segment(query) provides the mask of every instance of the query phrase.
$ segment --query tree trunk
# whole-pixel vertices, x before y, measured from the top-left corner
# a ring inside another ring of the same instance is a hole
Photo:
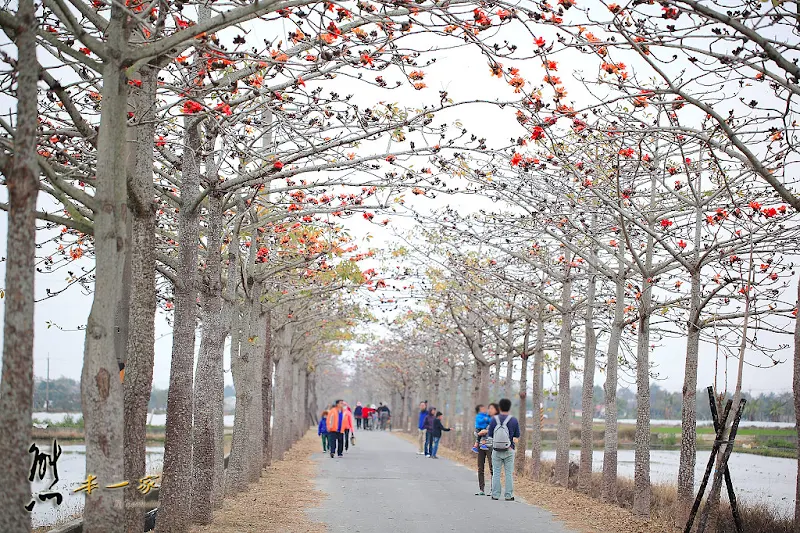
[[[263,289],[263,284],[258,282],[253,285],[254,309],[252,319],[252,335],[255,339],[252,347],[248,364],[249,384],[251,391],[251,397],[248,409],[248,455],[247,482],[257,482],[260,477],[262,469],[260,466],[263,460],[264,452],[264,418],[262,389],[263,377],[264,351],[266,346],[265,337],[267,326],[267,314],[261,310],[261,303],[260,296]]]
[[[128,201],[126,158],[119,155],[127,153],[126,141],[128,84],[120,58],[127,45],[126,8],[120,4],[113,4],[105,35],[111,52],[104,61],[101,116],[98,137],[95,196],[98,207],[94,223],[95,274],[94,299],[87,323],[81,383],[82,410],[84,417],[86,449],[86,473],[96,476],[98,480],[116,480],[124,473],[123,432],[123,387],[120,381],[115,339],[115,315],[120,297],[125,255],[130,244],[127,233]],[[117,533],[124,530],[124,491],[102,490],[86,500],[83,515],[84,533]]]
[[[799,443],[800,441],[800,312],[798,312],[795,320],[794,343],[793,378],[793,388],[796,430]],[[796,497],[794,516],[794,525],[793,529],[794,533],[800,533],[800,455],[798,455],[797,464]],[[798,280],[797,300],[795,308],[797,310],[800,305],[800,280]]]
[[[645,279],[640,313],[638,338],[637,347],[637,424],[635,434],[635,466],[634,489],[634,502],[633,509],[635,514],[640,517],[649,517],[650,511],[650,399],[649,376],[649,340],[650,298],[651,288]]]
[[[506,365],[507,363],[506,373],[504,381],[504,397],[510,399],[513,393],[513,373],[514,351],[513,345],[514,339],[513,335],[514,331],[513,305],[512,307],[509,315],[506,345]],[[499,374],[499,363],[498,365],[498,376]]]
[[[188,531],[189,523],[190,494],[192,482],[192,426],[194,354],[197,319],[197,290],[195,281],[198,265],[199,219],[198,209],[188,209],[200,193],[200,124],[197,117],[190,116],[185,118],[186,133],[184,139],[180,185],[181,207],[178,217],[178,266],[175,288],[173,339],[167,407],[167,415],[163,470],[156,531],[167,533],[182,533]]]
[[[527,443],[527,436],[526,432],[527,420],[526,412],[527,386],[528,351],[530,328],[530,320],[526,320],[521,358],[521,368],[519,398],[520,398],[519,413],[519,418],[520,436],[516,446],[516,460],[515,468],[518,475],[523,475],[525,471]]]
[[[595,303],[596,283],[596,269],[590,268],[586,297],[585,326],[585,346],[584,369],[582,392],[581,447],[580,464],[578,482],[578,489],[583,492],[590,493],[592,474],[593,444],[594,386],[596,338],[594,327],[593,312]]]
[[[688,519],[694,500],[694,477],[696,458],[696,401],[697,379],[700,333],[699,323],[701,299],[701,281],[699,269],[691,273],[691,290],[689,316],[687,323],[687,340],[684,382],[682,392],[682,404],[681,445],[677,493],[678,497],[677,514],[677,524],[685,524]]]
[[[262,373],[262,399],[263,421],[263,454],[262,469],[271,465],[271,426],[273,395],[272,383],[273,379],[272,337],[271,312],[268,311],[266,315],[264,357]]]
[[[459,381],[456,372],[456,366],[454,365],[450,367],[450,376],[448,388],[448,398],[447,407],[448,425],[453,428],[453,431],[447,433],[447,442],[449,446],[455,448],[456,446],[456,433],[455,429],[457,418],[456,419],[457,408],[456,404]]]
[[[212,501],[215,509],[221,509],[225,493],[224,442],[225,434],[224,413],[224,339],[223,337],[223,352],[220,365],[215,368],[214,387],[217,393],[217,397],[214,402],[214,425],[215,431],[214,474],[212,494]],[[235,361],[234,352],[238,353],[239,341],[239,312],[236,302],[236,289],[238,285],[237,269],[238,265],[238,250],[240,217],[232,234],[229,246],[226,282],[226,297],[223,303],[225,335],[231,335],[230,361]]]
[[[146,475],[146,434],[147,412],[152,386],[154,355],[156,299],[155,282],[155,237],[156,223],[153,180],[153,156],[157,70],[145,65],[138,71],[142,86],[132,89],[131,97],[136,125],[131,127],[136,138],[128,153],[133,162],[129,178],[128,191],[132,213],[130,275],[130,305],[124,380],[124,448],[125,480],[136,481]],[[129,533],[141,533],[144,527],[144,516],[140,505],[144,497],[132,482],[125,489],[125,530]]]
[[[544,324],[544,304],[541,300],[538,307],[537,330],[537,336],[536,345],[534,353],[534,365],[532,378],[532,408],[533,412],[531,441],[532,461],[531,475],[534,481],[539,481],[541,473],[541,440],[542,424],[541,409],[543,405],[543,379],[544,357],[544,337],[545,333]]]
[[[34,291],[36,230],[36,206],[39,168],[36,161],[37,99],[37,85],[39,66],[36,57],[35,37],[37,22],[33,0],[20,0],[16,16],[18,24],[15,37],[17,52],[17,126],[14,137],[14,154],[8,168],[4,169],[9,197],[9,210],[7,222],[7,252],[2,375],[0,383],[0,450],[0,473],[5,481],[0,486],[0,531],[11,533],[26,533],[31,530],[30,513],[23,508],[31,500],[30,486],[26,481],[30,461],[28,450],[31,440],[33,393]]]
[[[568,486],[569,468],[569,452],[570,438],[569,434],[571,418],[570,387],[572,325],[574,309],[571,300],[572,282],[569,264],[572,255],[567,251],[565,260],[566,266],[561,298],[562,314],[561,342],[559,366],[558,417],[555,471],[555,483],[564,487]]]
[[[477,360],[475,361],[477,376],[477,403],[488,404],[489,400],[490,370],[490,365]]]
[[[212,521],[216,438],[217,430],[214,415],[218,408],[219,395],[216,389],[218,369],[223,366],[224,341],[225,335],[222,311],[222,263],[223,199],[221,195],[212,191],[207,199],[209,204],[206,266],[201,287],[202,319],[203,328],[196,372],[193,429],[191,510],[191,518],[194,523],[206,524]]]
[[[241,321],[241,332],[238,337],[238,346],[236,350],[231,349],[231,367],[236,396],[235,413],[231,451],[227,468],[225,472],[225,496],[233,496],[244,488],[244,475],[247,459],[247,430],[249,410],[250,394],[251,394],[247,363],[250,349],[251,330],[250,325],[254,306],[251,300],[245,300]]]
[[[607,502],[614,503],[617,499],[618,428],[617,421],[617,404],[616,397],[618,381],[618,367],[620,342],[625,323],[624,309],[625,305],[625,281],[622,261],[620,260],[618,276],[615,280],[615,306],[610,338],[607,351],[606,379],[604,388],[605,398],[605,420],[602,499]]]

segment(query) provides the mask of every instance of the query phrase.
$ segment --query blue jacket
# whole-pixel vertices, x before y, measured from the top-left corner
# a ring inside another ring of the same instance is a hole
[[[319,423],[318,430],[318,435],[328,434],[327,427],[327,422],[326,418],[322,417]]]
[[[487,428],[490,424],[491,418],[487,413],[480,413],[480,412],[476,414],[475,421],[475,426],[476,432]]]
[[[424,425],[425,419],[428,414],[428,410],[422,410],[424,411],[420,411],[419,416],[418,425],[418,429],[422,430],[424,429]]]

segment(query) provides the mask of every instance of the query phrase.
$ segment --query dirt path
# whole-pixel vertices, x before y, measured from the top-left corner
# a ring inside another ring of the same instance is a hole
[[[312,522],[303,511],[320,504],[325,495],[314,488],[314,478],[316,474],[316,464],[311,458],[312,454],[319,451],[320,443],[314,432],[310,432],[285,455],[285,460],[276,462],[265,471],[258,483],[251,485],[247,491],[239,494],[234,498],[225,498],[222,510],[214,512],[214,521],[209,525],[193,528],[192,533],[325,533],[326,525]]]

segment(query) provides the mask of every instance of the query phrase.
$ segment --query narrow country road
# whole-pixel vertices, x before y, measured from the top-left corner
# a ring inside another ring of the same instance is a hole
[[[476,472],[443,458],[435,460],[416,455],[415,445],[387,432],[361,432],[357,434],[357,445],[339,459],[320,453],[314,456],[319,465],[316,487],[327,495],[320,507],[307,511],[311,519],[325,523],[330,533],[443,532],[534,531],[538,533],[573,533],[546,511],[518,500],[514,502],[494,501],[487,497],[474,496],[477,489]]]

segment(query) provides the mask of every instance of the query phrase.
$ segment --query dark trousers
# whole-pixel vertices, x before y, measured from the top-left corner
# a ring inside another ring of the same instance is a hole
[[[331,456],[332,456],[338,452],[339,457],[343,454],[344,446],[344,434],[340,432],[328,432],[329,442],[329,448]]]
[[[479,489],[483,492],[485,488],[485,474],[484,476],[485,464],[488,462],[489,473],[491,478],[493,474],[491,451],[491,449],[487,450],[479,449],[478,453],[477,470]]]
[[[356,418],[357,429],[361,429],[362,425],[362,418],[358,417],[360,418]]]
[[[425,432],[425,437],[424,452],[425,456],[432,456],[433,440],[434,442],[433,431],[429,430]]]
[[[349,450],[350,430],[346,429],[344,433],[344,448],[345,450]]]

